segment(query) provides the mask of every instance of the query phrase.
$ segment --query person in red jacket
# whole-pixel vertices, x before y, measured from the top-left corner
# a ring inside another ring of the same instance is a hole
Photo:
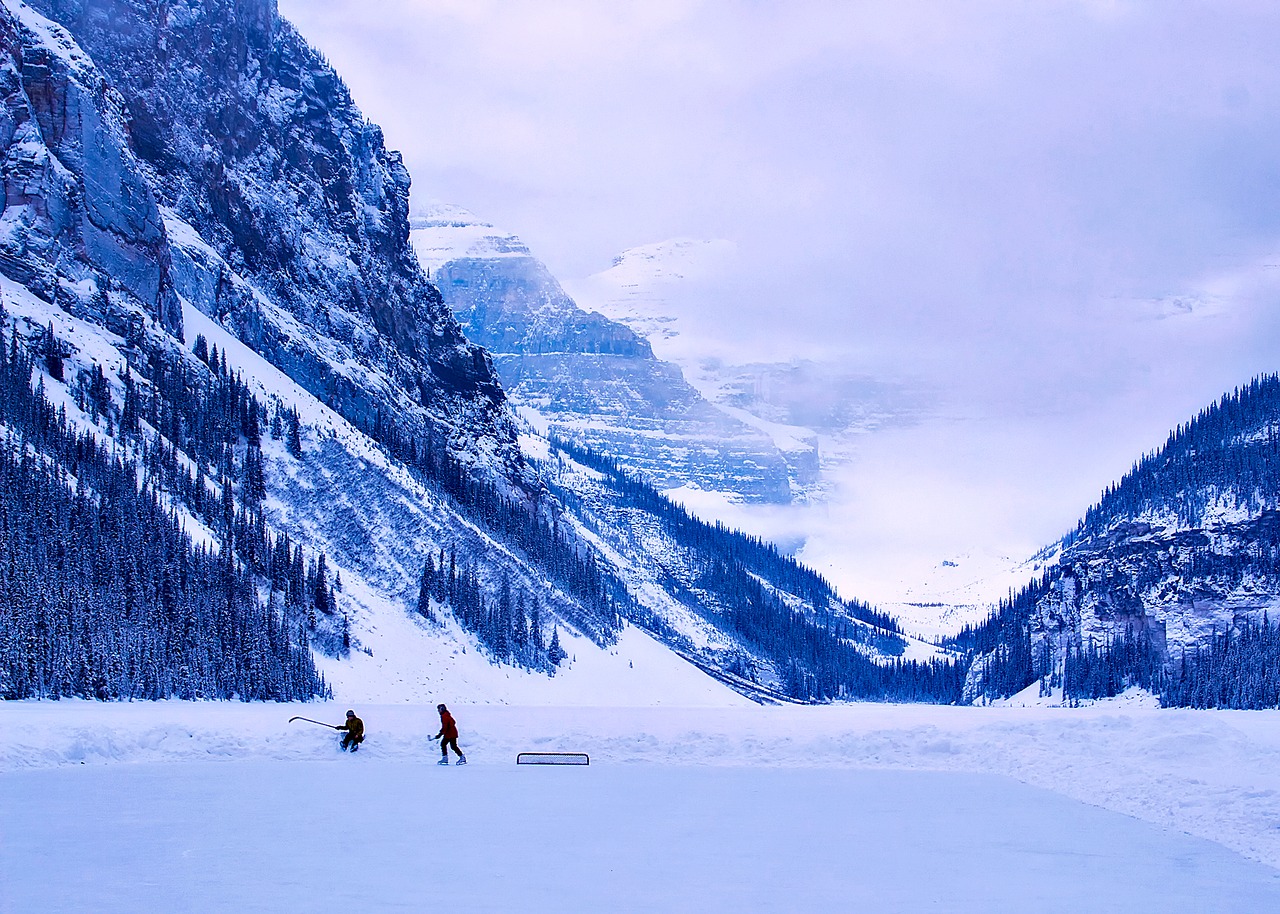
[[[442,756],[438,764],[449,765],[448,749],[451,745],[458,757],[456,765],[466,765],[466,758],[458,746],[458,732],[456,722],[445,705],[441,703],[437,707],[441,720],[441,728],[434,738],[440,740]]]

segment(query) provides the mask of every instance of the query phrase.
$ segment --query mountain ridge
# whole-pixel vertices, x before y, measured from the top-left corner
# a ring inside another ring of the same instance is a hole
[[[1,122],[28,127],[4,138],[5,219],[18,228],[1,276],[11,360],[54,414],[115,454],[122,470],[227,568],[227,600],[259,605],[256,617],[296,648],[309,649],[335,694],[423,698],[442,688],[468,689],[479,700],[506,700],[524,686],[554,693],[578,664],[604,669],[621,695],[648,681],[656,700],[672,700],[673,688],[724,694],[699,668],[780,700],[826,700],[843,695],[913,694],[938,700],[958,688],[955,670],[816,580],[799,587],[793,564],[743,544],[728,531],[678,517],[656,490],[605,468],[595,470],[546,438],[521,430],[484,349],[467,341],[408,245],[407,172],[351,103],[338,78],[263,1],[38,3],[72,32],[16,0],[4,0],[0,23],[13,36]],[[1,575],[0,586],[28,601],[21,616],[0,616],[0,660],[39,666],[63,651],[77,670],[73,678],[7,678],[5,697],[84,695],[91,657],[59,640],[58,614],[93,607],[59,603]],[[121,252],[82,243],[75,219],[50,220],[83,204],[141,228],[155,245]],[[115,140],[108,183],[64,167],[46,144],[45,131],[58,148]],[[93,107],[89,120],[55,120],[43,132],[31,101],[69,95]],[[4,430],[5,446],[56,463],[67,462],[17,419]],[[612,660],[623,644],[652,670],[638,677]],[[39,56],[37,31],[63,49],[43,69],[26,65]],[[109,681],[108,697],[144,697],[129,676]],[[199,632],[188,630],[167,652],[198,648]],[[130,643],[148,651],[150,628],[130,626]],[[32,161],[47,164],[45,185],[28,181]],[[74,465],[62,465],[58,485],[74,486]],[[24,650],[33,637],[50,649],[35,656]],[[155,278],[125,286],[115,274]]]

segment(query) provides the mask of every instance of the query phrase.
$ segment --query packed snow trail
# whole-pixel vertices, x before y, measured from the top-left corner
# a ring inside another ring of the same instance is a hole
[[[5,912],[136,914],[140,912],[375,912],[391,910],[729,912],[837,911],[1078,914],[1083,911],[1152,914],[1280,910],[1280,874],[1216,845],[996,776],[949,772],[599,764],[571,769],[516,766],[505,758],[461,767],[378,759],[364,753],[321,761],[200,762],[64,768],[11,773],[3,777],[6,839],[0,849]]]

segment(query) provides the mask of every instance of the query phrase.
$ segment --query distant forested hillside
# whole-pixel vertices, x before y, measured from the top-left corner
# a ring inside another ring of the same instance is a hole
[[[1002,603],[989,621],[961,632],[949,645],[975,657],[965,690],[967,698],[1006,696],[1039,681],[1045,691],[1061,687],[1067,700],[1103,697],[1137,685],[1159,694],[1166,705],[1245,708],[1280,707],[1280,639],[1275,626],[1280,606],[1280,377],[1267,374],[1230,393],[1171,434],[1163,448],[1142,458],[1120,482],[1108,488],[1064,542],[1061,558],[1045,575]]]

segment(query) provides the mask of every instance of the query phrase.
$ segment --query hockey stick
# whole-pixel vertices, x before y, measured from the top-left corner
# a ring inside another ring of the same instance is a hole
[[[323,726],[334,729],[339,729],[337,726],[299,716],[296,716],[289,719],[289,722],[300,720]]]

